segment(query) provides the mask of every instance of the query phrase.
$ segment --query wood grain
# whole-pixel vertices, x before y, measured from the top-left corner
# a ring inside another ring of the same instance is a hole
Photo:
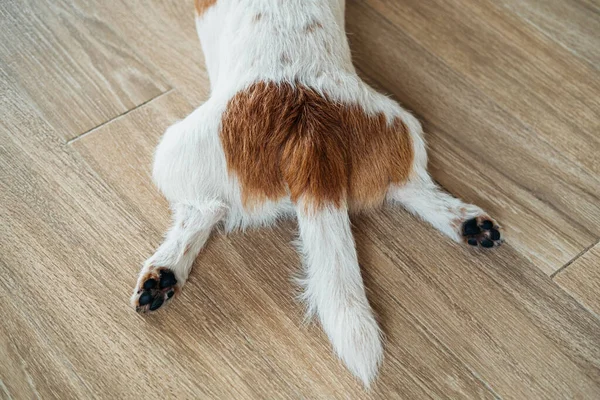
[[[501,224],[508,227],[507,240],[514,243],[530,259],[550,274],[596,240],[599,234],[600,212],[600,186],[595,175],[576,166],[560,152],[536,135],[531,129],[482,93],[480,89],[467,81],[391,23],[384,22],[379,14],[362,3],[350,1],[347,8],[347,25],[358,68],[420,117],[427,132],[442,137],[455,153],[463,154],[464,160],[455,159],[433,172],[434,178],[456,195],[483,206],[490,204],[488,211],[497,217]],[[477,186],[470,187],[474,174],[484,178],[493,175],[497,190],[507,191],[507,203],[497,203]],[[460,167],[455,162],[470,166],[462,182],[448,179],[448,175]],[[537,215],[530,225],[522,223],[522,215],[514,211],[524,208],[531,215]],[[436,149],[434,140],[430,140],[432,159],[444,157],[447,148]],[[563,237],[559,249],[550,241],[555,236]],[[528,193],[522,196],[512,192]]]
[[[528,0],[524,1],[516,0],[503,0],[500,4],[522,20],[530,24],[559,43],[574,55],[588,62],[591,66],[598,68],[600,64],[600,48],[599,43],[600,39],[598,33],[600,29],[600,4],[594,0]]]
[[[600,313],[600,243],[596,245],[584,253],[571,264],[564,269],[558,272],[554,277],[554,281],[598,316]]]
[[[161,79],[160,74],[150,67],[114,30],[112,26],[97,18],[94,12],[85,12],[74,3],[64,0],[50,2],[9,0],[0,3],[0,30],[9,36],[0,42],[0,62],[3,70],[11,75],[27,92],[50,125],[66,139],[70,139],[158,95],[168,89],[168,85]]]
[[[513,17],[495,1],[460,0],[446,1],[439,0],[409,1],[398,2],[385,0],[372,0],[371,4],[380,14],[449,66],[480,91],[522,122],[525,128],[560,152],[563,158],[587,171],[593,172],[596,177],[600,175],[600,126],[598,122],[600,103],[597,95],[600,91],[600,81],[588,78],[596,73],[593,68],[573,57],[571,53],[528,25]],[[600,47],[600,37],[596,37],[596,47]]]
[[[414,315],[428,332],[439,340],[469,367],[477,372],[501,397],[520,398],[594,398],[600,393],[598,383],[600,354],[598,345],[600,322],[555,286],[548,277],[509,248],[504,247],[495,253],[481,253],[437,240],[436,245],[425,248],[422,243],[436,241],[437,233],[425,226],[411,224],[407,215],[394,209],[382,214],[375,214],[356,221],[360,258],[369,279],[376,280],[375,290],[392,293],[399,307]],[[577,341],[573,340],[584,331],[590,335]],[[551,378],[546,373],[552,370],[561,377]],[[571,324],[573,318],[584,325],[578,326]]]
[[[206,100],[210,91],[208,75],[204,66],[204,59],[195,28],[194,1],[133,0],[118,2],[92,2],[84,0],[75,0],[79,6],[91,13],[101,16],[103,20],[114,21],[115,30],[150,63],[160,70],[162,75],[193,105],[197,106]]]

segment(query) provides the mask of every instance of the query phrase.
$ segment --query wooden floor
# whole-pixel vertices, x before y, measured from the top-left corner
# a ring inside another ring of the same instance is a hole
[[[505,227],[506,245],[493,252],[479,252],[453,243],[403,210],[388,209],[357,217],[353,223],[368,293],[386,334],[386,353],[381,375],[371,392],[365,392],[333,355],[319,326],[303,324],[303,307],[293,299],[298,290],[290,278],[298,269],[299,259],[290,243],[296,235],[295,222],[246,234],[216,235],[200,257],[182,296],[167,309],[145,318],[136,314],[127,303],[139,267],[159,243],[170,219],[167,205],[150,182],[152,151],[165,128],[207,99],[208,81],[194,27],[192,2],[160,0],[2,0],[0,12],[0,398],[95,398],[112,399],[171,398],[225,399],[330,398],[429,398],[600,399],[600,3],[596,0],[348,0],[347,26],[356,67],[367,81],[400,101],[423,121],[430,147],[430,168],[435,179],[449,191],[490,211]]]

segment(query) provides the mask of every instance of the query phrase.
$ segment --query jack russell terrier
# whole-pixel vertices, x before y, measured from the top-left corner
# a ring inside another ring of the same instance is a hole
[[[467,204],[440,189],[428,175],[426,147],[420,122],[393,100],[373,90],[358,77],[353,65],[344,26],[345,0],[196,0],[196,24],[211,84],[211,97],[183,120],[168,128],[157,148],[153,166],[153,180],[172,206],[174,222],[161,246],[143,265],[131,301],[139,312],[155,311],[173,299],[184,285],[194,261],[217,223],[223,223],[227,231],[274,224],[280,218],[294,217],[298,220],[304,266],[303,295],[309,314],[317,316],[336,353],[352,373],[368,387],[375,378],[383,357],[382,335],[365,294],[348,213],[381,206],[385,203],[402,205],[452,239],[476,247],[493,248],[502,242],[498,224],[479,207]]]

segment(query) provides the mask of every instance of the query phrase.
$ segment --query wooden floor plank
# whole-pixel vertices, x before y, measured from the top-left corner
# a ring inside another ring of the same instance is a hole
[[[566,259],[583,245],[589,241],[589,236],[584,235],[576,229],[570,231],[559,224],[565,219],[563,213],[549,206],[540,198],[505,175],[501,169],[491,167],[475,153],[461,145],[442,129],[430,124],[428,132],[428,145],[435,150],[430,152],[430,170],[434,177],[446,188],[450,188],[451,192],[468,202],[477,204],[501,220],[507,241],[505,244],[525,255],[535,265],[549,275],[559,266],[563,265]],[[485,165],[481,174],[481,164]]]
[[[0,3],[0,62],[2,69],[11,75],[28,93],[47,121],[68,140],[164,92],[168,87],[158,72],[147,66],[147,62],[136,54],[135,50],[115,32],[112,26],[97,18],[93,12],[84,12],[74,3],[64,0],[50,2],[9,0]]]
[[[195,15],[193,1],[131,0],[126,1],[92,2],[85,0],[75,0],[79,6],[89,12],[100,15],[102,19],[115,22],[115,28],[121,37],[125,38],[129,44],[162,73],[165,77],[192,105],[197,106],[206,100],[210,91],[210,87],[199,40],[195,28]]]
[[[411,217],[397,210],[389,210],[384,213],[365,216],[357,220],[355,233],[359,244],[359,255],[365,273],[375,284],[375,289],[392,293],[397,305],[413,315],[422,323],[424,328],[484,379],[502,398],[594,398],[600,394],[599,378],[600,366],[600,322],[561,290],[544,274],[507,246],[494,253],[476,252],[444,241],[442,236],[429,227],[411,224]]]
[[[562,45],[576,56],[586,60],[592,66],[598,69],[600,65],[600,48],[599,44],[600,20],[600,4],[594,0],[503,0],[500,4],[508,9],[523,20],[535,27]]]
[[[58,394],[65,399],[91,398],[92,394],[75,373],[70,369],[69,362],[48,339],[41,330],[22,315],[22,310],[17,309],[17,305],[11,303],[11,299],[7,296],[8,292],[1,290],[3,303],[0,307],[4,322],[0,326],[0,355],[3,361],[0,367],[0,379],[3,393],[0,398],[7,399],[32,398],[53,398]],[[9,270],[3,268],[4,273]]]
[[[600,172],[600,87],[600,72],[579,60],[566,50],[504,9],[496,1],[483,2],[476,0],[421,0],[397,2],[386,0],[373,0],[368,2],[394,25],[400,28],[430,52],[438,57],[502,107],[523,122],[533,134],[550,144],[567,159],[578,166],[599,176]],[[596,37],[596,47],[600,47],[600,37]]]
[[[2,104],[1,128],[3,153],[2,178],[2,227],[6,234],[0,239],[5,263],[3,271],[3,297],[9,297],[14,308],[2,314],[11,338],[19,338],[12,346],[31,346],[30,370],[39,372],[30,376],[32,384],[43,398],[85,398],[91,396],[76,392],[70,397],[69,380],[61,377],[72,374],[82,381],[88,382],[92,392],[114,398],[133,398],[148,389],[165,390],[170,384],[155,380],[146,380],[144,376],[157,369],[181,369],[168,355],[177,353],[167,341],[163,353],[154,354],[147,344],[160,339],[152,336],[152,330],[146,335],[139,334],[145,322],[127,317],[132,312],[126,304],[129,289],[125,278],[118,276],[127,272],[122,266],[141,262],[139,255],[149,232],[141,228],[142,224],[126,215],[118,198],[111,195],[77,155],[61,146],[59,136],[31,110],[27,110],[28,101],[19,103],[19,98],[11,92],[10,99],[12,107]],[[182,369],[181,381],[187,383],[173,394],[189,396],[194,387]],[[131,366],[106,373],[125,353]],[[8,374],[5,384],[11,392],[16,384]],[[204,374],[198,369],[196,379],[211,379],[212,373]],[[119,246],[127,248],[116,258],[114,251]],[[43,346],[28,338],[44,337]],[[4,281],[8,275],[16,283],[8,286]],[[35,154],[30,156],[22,150],[24,145]],[[18,327],[29,327],[30,331],[19,333]],[[60,354],[59,365],[51,355]],[[122,301],[109,301],[113,297]],[[241,382],[236,388],[244,388]],[[187,352],[179,350],[186,357]]]
[[[596,245],[584,253],[571,264],[564,269],[558,272],[554,277],[554,281],[589,309],[593,311],[596,315],[600,316],[600,243]]]
[[[465,154],[466,160],[453,160],[470,165],[472,175],[480,175],[489,179],[493,174],[497,186],[509,192],[508,203],[495,206],[487,194],[474,185],[468,190],[478,196],[467,199],[483,205],[489,202],[493,207],[488,211],[507,227],[507,242],[517,244],[522,253],[550,274],[596,240],[600,234],[600,195],[597,177],[587,171],[575,166],[560,152],[539,137],[535,133],[441,61],[393,25],[382,21],[382,17],[362,2],[349,1],[347,9],[347,24],[356,65],[370,78],[374,79],[384,91],[390,92],[423,121],[426,132],[447,136],[454,144],[453,152]],[[472,182],[469,178],[455,187],[456,180],[447,179],[447,173],[461,167],[445,163],[434,176],[445,188],[462,197]],[[539,215],[532,225],[525,225],[520,215],[513,212],[524,206],[531,215]],[[433,140],[430,152],[432,159],[445,152],[445,148],[435,148]],[[558,235],[564,238],[559,250],[551,240]]]

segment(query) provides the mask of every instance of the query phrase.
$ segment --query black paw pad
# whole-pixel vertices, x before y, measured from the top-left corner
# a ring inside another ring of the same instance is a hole
[[[162,289],[173,286],[177,283],[177,281],[173,272],[168,270],[163,270],[162,272],[161,270],[160,281],[160,288]]]
[[[481,227],[484,230],[488,230],[488,231],[492,229],[494,225],[492,221],[488,220],[486,220],[482,222]]]
[[[463,235],[465,236],[476,235],[480,233],[481,231],[475,218],[474,218],[467,221],[463,224]]]
[[[465,241],[471,246],[480,246],[484,248],[490,248],[501,244],[501,234],[498,227],[495,225],[494,221],[486,217],[479,217],[470,219],[464,222],[462,226],[462,235]]]
[[[138,301],[140,306],[144,306],[145,305],[150,304],[153,299],[153,297],[151,293],[146,291],[144,292],[143,292]]]
[[[481,246],[485,248],[490,248],[494,246],[494,242],[493,241],[488,239],[485,239],[480,242]]]
[[[495,229],[491,229],[490,234],[490,238],[495,241],[500,239],[501,237],[501,235],[499,231]]]
[[[157,282],[156,280],[151,278],[144,282],[143,287],[145,290],[149,290],[155,288],[157,284]]]
[[[161,307],[164,302],[164,300],[162,296],[160,297],[156,297],[150,306],[149,310],[154,311]]]
[[[175,295],[176,291],[177,280],[173,271],[165,268],[159,268],[148,273],[146,280],[141,283],[139,290],[136,292],[140,294],[137,300],[136,308],[138,312],[155,311],[161,307]]]

